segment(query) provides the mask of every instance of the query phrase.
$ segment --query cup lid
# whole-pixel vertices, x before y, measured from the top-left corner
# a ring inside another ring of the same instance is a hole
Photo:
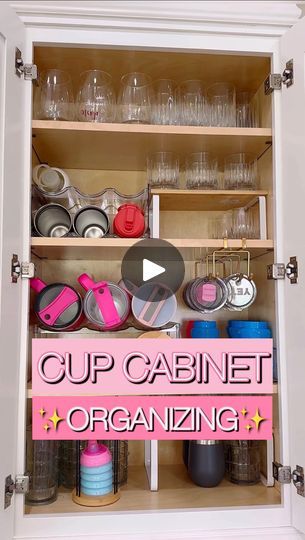
[[[82,466],[92,467],[96,467],[107,464],[112,461],[111,451],[104,445],[100,444],[95,440],[91,440],[93,441],[88,441],[87,447],[82,451],[81,456],[80,462]]]
[[[133,237],[133,238],[142,236],[145,230],[145,221],[144,217],[143,212],[136,204],[131,203],[127,203],[120,206],[116,215],[114,219],[113,226],[115,234],[121,237]]]

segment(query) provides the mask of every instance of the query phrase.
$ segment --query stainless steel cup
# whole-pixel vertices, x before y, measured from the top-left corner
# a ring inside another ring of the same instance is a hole
[[[76,234],[82,237],[89,238],[100,238],[106,235],[109,229],[109,220],[107,214],[101,209],[95,206],[87,206],[80,209],[75,215],[73,224]]]
[[[59,204],[55,204],[51,203],[43,206],[38,210],[34,216],[33,220],[35,229],[37,233],[41,236],[46,237],[61,237],[65,236],[70,232],[72,225],[72,220],[69,211]]]

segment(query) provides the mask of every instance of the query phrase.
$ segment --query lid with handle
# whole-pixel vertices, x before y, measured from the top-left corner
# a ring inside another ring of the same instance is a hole
[[[163,284],[153,283],[146,283],[139,288],[139,295],[133,297],[132,302],[132,311],[135,318],[142,325],[149,328],[159,328],[167,324],[172,321],[177,309],[177,301],[175,296],[170,289]]]
[[[198,311],[201,311],[207,313],[211,313],[220,309],[225,305],[228,298],[228,287],[224,280],[218,277],[212,276],[211,275],[203,278],[199,278],[192,283],[189,293],[192,303]]]
[[[79,282],[87,291],[84,302],[84,311],[89,321],[91,322],[100,328],[105,330],[117,327],[124,323],[129,315],[130,307],[130,302],[128,294],[124,290],[114,283],[103,281],[96,283],[86,274],[82,274],[78,279]]]
[[[46,326],[56,329],[65,329],[77,322],[82,313],[82,300],[78,292],[72,287],[63,283],[56,283],[47,285],[41,280],[34,278],[31,282],[31,286],[38,294],[35,300],[34,307],[35,312],[41,322]]]
[[[237,273],[233,274],[226,278],[226,282],[229,292],[228,298],[226,302],[226,306],[229,310],[236,311],[240,311],[249,307],[255,300],[257,295],[257,291],[256,286],[253,280],[248,276],[244,274]]]
[[[114,233],[121,237],[134,238],[139,237],[143,235],[145,231],[145,219],[142,210],[136,204],[130,203],[126,203],[119,207],[118,211],[114,219],[113,225]]]

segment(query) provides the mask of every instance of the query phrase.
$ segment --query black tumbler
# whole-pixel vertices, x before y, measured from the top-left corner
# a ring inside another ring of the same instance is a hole
[[[214,487],[218,485],[224,477],[225,469],[224,447],[221,441],[206,440],[189,441],[188,472],[190,477],[194,483],[202,487]]]

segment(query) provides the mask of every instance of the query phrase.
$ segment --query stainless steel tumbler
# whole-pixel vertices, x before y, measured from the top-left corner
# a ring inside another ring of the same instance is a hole
[[[109,220],[107,214],[101,209],[95,206],[87,206],[82,208],[75,214],[73,223],[74,229],[77,234],[82,237],[89,238],[100,238],[106,235],[109,229]]]
[[[202,487],[214,487],[218,485],[224,477],[225,469],[224,447],[221,441],[209,440],[197,440],[189,442],[188,472],[193,482]]]
[[[46,237],[62,237],[67,235],[71,229],[72,225],[72,220],[70,214],[67,209],[60,205],[51,203],[41,207],[36,213],[33,219],[35,231],[41,236]]]

